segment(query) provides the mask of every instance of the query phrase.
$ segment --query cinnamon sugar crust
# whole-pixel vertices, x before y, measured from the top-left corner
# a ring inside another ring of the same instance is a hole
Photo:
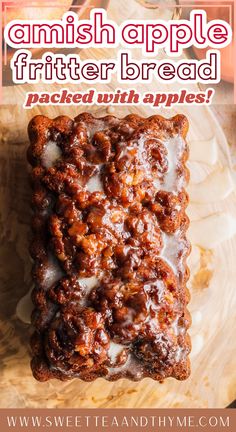
[[[32,295],[34,306],[32,320],[35,330],[31,342],[33,356],[31,365],[34,377],[42,382],[54,377],[63,380],[76,377],[88,381],[103,377],[108,380],[123,378],[139,380],[147,376],[160,381],[170,376],[180,380],[186,379],[190,373],[189,354],[191,346],[187,331],[190,324],[190,317],[186,308],[189,300],[189,294],[186,285],[189,273],[185,262],[191,248],[185,234],[189,223],[185,210],[189,200],[185,188],[190,175],[185,165],[188,157],[188,148],[185,140],[188,128],[188,120],[181,114],[169,119],[155,115],[146,119],[134,114],[121,119],[111,116],[96,118],[86,112],[73,119],[63,116],[52,120],[43,116],[37,116],[32,119],[28,128],[30,143],[28,151],[28,159],[31,165],[32,199],[33,216],[32,221],[33,240],[30,249],[34,264],[32,273],[35,285]]]

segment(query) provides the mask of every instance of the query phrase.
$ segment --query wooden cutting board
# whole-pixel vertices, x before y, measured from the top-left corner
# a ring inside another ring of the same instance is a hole
[[[29,91],[30,86],[18,86],[9,88],[4,94],[8,104],[0,108],[0,195],[1,203],[0,226],[0,361],[1,377],[0,381],[1,407],[84,407],[88,408],[103,407],[137,407],[225,407],[236,397],[236,374],[235,361],[236,345],[235,330],[236,292],[235,288],[236,272],[235,262],[236,252],[236,236],[223,242],[212,250],[201,249],[198,261],[191,264],[192,276],[189,285],[192,297],[189,308],[193,316],[192,334],[193,346],[191,378],[184,382],[179,382],[169,378],[163,385],[146,378],[138,384],[124,380],[112,383],[99,379],[92,383],[85,383],[79,380],[61,382],[54,380],[44,383],[39,383],[33,379],[29,365],[30,358],[28,344],[29,326],[19,321],[16,315],[16,306],[19,299],[31,288],[30,269],[31,265],[28,253],[28,248],[30,213],[30,190],[28,182],[28,167],[26,162],[27,136],[27,125],[32,116],[41,113],[53,118],[59,114],[65,114],[72,117],[83,110],[79,107],[68,107],[60,110],[56,107],[40,107],[25,111],[21,106],[25,91]],[[180,112],[187,115],[190,123],[190,129],[188,137],[190,147],[197,141],[208,140],[215,137],[218,149],[217,163],[212,167],[198,162],[190,163],[193,181],[199,180],[213,170],[228,166],[231,170],[229,151],[226,139],[217,121],[207,107],[195,107],[157,111],[168,117]],[[234,190],[226,199],[210,204],[200,204],[190,203],[189,215],[192,220],[200,219],[217,212],[229,212],[236,215],[236,195]],[[113,2],[111,3],[110,16],[114,13],[122,20],[122,16],[128,18],[135,13],[134,2],[127,7],[127,2]],[[108,108],[109,112],[121,117],[131,112],[136,112],[146,116],[154,114],[157,110],[140,107],[119,107],[114,110]],[[82,53],[84,58],[108,56],[106,50],[97,51],[87,50]],[[107,113],[105,108],[94,107],[90,108],[96,115],[101,116]],[[155,84],[149,85],[150,90],[157,91]],[[117,83],[113,82],[107,88],[115,88]],[[50,91],[57,87],[51,86]],[[141,91],[143,86],[137,86]]]

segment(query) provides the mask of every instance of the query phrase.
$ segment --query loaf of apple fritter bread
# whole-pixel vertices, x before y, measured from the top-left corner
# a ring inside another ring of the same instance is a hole
[[[89,382],[101,376],[108,380],[123,378],[139,380],[147,376],[160,381],[167,377],[174,377],[180,380],[186,379],[190,372],[189,360],[190,340],[187,331],[190,324],[190,317],[186,307],[190,297],[185,285],[189,275],[186,261],[190,248],[186,235],[189,220],[185,213],[188,199],[185,189],[189,175],[185,165],[188,155],[188,148],[185,139],[188,128],[188,120],[181,114],[169,119],[155,115],[146,119],[134,114],[121,119],[111,116],[96,118],[86,112],[73,120],[63,115],[52,120],[43,116],[34,116],[29,125],[29,139],[28,160],[32,166],[31,177],[33,191],[32,200],[33,216],[32,220],[33,240],[29,251],[34,261],[33,271],[34,287],[32,295],[34,306],[32,321],[35,331],[31,340],[33,356],[32,369],[34,377],[42,382],[54,377],[63,380],[77,377]]]

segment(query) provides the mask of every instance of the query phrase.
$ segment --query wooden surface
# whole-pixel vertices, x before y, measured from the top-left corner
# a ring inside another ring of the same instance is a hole
[[[236,374],[235,363],[236,345],[235,330],[236,292],[235,288],[236,272],[235,262],[236,252],[236,236],[224,241],[212,250],[202,249],[197,263],[191,264],[192,274],[189,286],[192,297],[189,309],[194,317],[191,331],[193,344],[191,377],[185,382],[180,382],[170,379],[163,384],[159,384],[149,379],[137,383],[121,380],[115,383],[109,383],[99,378],[95,383],[84,383],[79,380],[64,382],[53,380],[46,383],[38,383],[32,377],[29,365],[29,355],[28,340],[30,331],[29,327],[18,320],[15,313],[17,302],[31,287],[30,271],[31,265],[28,253],[30,210],[29,204],[30,200],[26,159],[27,137],[26,129],[28,122],[33,115],[41,113],[54,117],[60,113],[74,117],[82,108],[70,107],[59,111],[56,107],[23,110],[20,104],[25,92],[30,86],[18,86],[7,89],[8,103],[15,101],[15,105],[8,105],[0,107],[0,194],[1,204],[0,227],[0,366],[1,373],[0,386],[0,407],[150,407],[225,407],[236,397]],[[229,148],[224,134],[212,113],[205,107],[183,107],[171,110],[160,110],[160,113],[168,117],[177,112],[182,112],[188,116],[190,123],[190,129],[188,138],[190,147],[197,141],[216,137],[218,150],[217,163],[212,167],[196,162],[190,164],[193,180],[200,179],[210,172],[224,166],[231,167]],[[189,212],[191,220],[200,219],[217,212],[229,212],[236,215],[236,195],[234,190],[226,199],[210,204],[190,204]],[[128,18],[136,12],[135,2],[113,2],[111,4],[111,11],[122,20],[122,16]],[[121,117],[130,112],[136,112],[148,116],[158,111],[150,108],[135,107],[121,107],[108,111]],[[235,134],[224,120],[225,133],[229,135],[232,148],[236,145]],[[99,116],[106,114],[106,109],[92,107],[91,110]],[[92,50],[85,50],[82,55],[88,58],[96,53]],[[222,116],[224,112],[224,106],[216,112]],[[98,56],[109,55],[102,49]],[[117,84],[113,82],[108,88],[114,88]],[[118,10],[118,3],[124,7]]]

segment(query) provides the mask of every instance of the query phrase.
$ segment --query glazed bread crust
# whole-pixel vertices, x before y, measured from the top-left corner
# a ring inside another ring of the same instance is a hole
[[[30,143],[27,157],[32,167],[31,175],[33,216],[32,221],[33,239],[29,250],[34,261],[33,271],[34,287],[32,295],[34,306],[32,320],[35,330],[31,342],[33,356],[31,365],[34,377],[42,382],[54,377],[63,380],[76,377],[88,381],[103,377],[108,380],[123,378],[139,380],[147,376],[160,381],[167,377],[174,377],[180,380],[186,379],[190,373],[189,357],[190,341],[187,331],[190,324],[190,317],[186,308],[189,300],[189,294],[186,285],[189,274],[186,262],[190,249],[186,234],[189,222],[185,212],[188,200],[185,188],[189,178],[189,173],[185,165],[188,157],[188,149],[185,139],[188,128],[188,120],[181,114],[169,119],[155,115],[146,119],[134,114],[121,119],[111,116],[96,118],[86,112],[73,119],[63,116],[52,119],[39,115],[32,119],[28,128]]]

